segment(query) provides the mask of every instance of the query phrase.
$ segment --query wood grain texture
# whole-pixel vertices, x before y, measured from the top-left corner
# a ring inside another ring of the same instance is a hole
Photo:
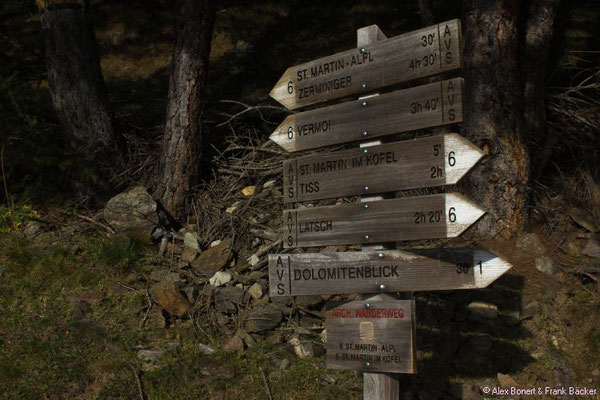
[[[500,257],[479,248],[449,248],[451,249],[411,250],[388,250],[332,253],[310,253],[269,255],[269,272],[270,296],[289,296],[391,292],[452,290],[485,288],[511,268],[511,264]]]
[[[349,302],[340,304],[330,303],[326,315],[327,338],[326,353],[326,364],[328,368],[341,369],[350,369],[362,371],[377,371],[407,373],[416,373],[415,360],[416,354],[413,346],[415,333],[414,300],[397,300],[387,295],[369,298],[365,300]]]
[[[371,193],[376,193],[455,184],[484,156],[484,152],[457,134],[444,134],[417,139],[383,144],[370,147],[302,157],[285,161],[283,168],[284,202],[306,201]]]
[[[306,208],[294,210],[283,210],[283,237],[284,247],[306,247],[337,244],[378,243],[409,240],[456,237],[481,217],[486,212],[459,193],[448,193],[435,195],[374,201],[365,204],[355,203],[323,207]]]
[[[293,152],[377,137],[403,132],[463,122],[464,81],[461,77],[437,82],[384,94],[290,115],[277,127],[269,138],[287,151]]]
[[[462,44],[460,21],[456,19],[442,23],[350,50],[332,55],[289,68],[283,74],[270,93],[273,98],[289,109],[294,109],[305,106],[348,96],[366,94],[385,87],[459,69],[462,62],[461,48]]]

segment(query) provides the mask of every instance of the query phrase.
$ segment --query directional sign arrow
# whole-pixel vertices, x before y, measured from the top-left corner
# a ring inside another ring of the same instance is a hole
[[[269,279],[271,296],[338,294],[468,289],[485,288],[511,268],[511,264],[499,257],[482,249],[460,248],[449,249],[413,250],[389,250],[362,252],[324,253],[312,253],[269,255]]]
[[[284,247],[304,247],[339,244],[376,243],[409,240],[456,237],[480,218],[486,212],[459,193],[449,193],[434,195],[376,201],[362,204],[354,203],[332,206],[287,210],[283,211],[283,237]]]
[[[269,94],[288,109],[294,109],[312,104],[352,95],[369,93],[380,88],[459,69],[461,65],[461,29],[459,20],[453,20],[404,34],[363,47],[346,51],[289,68],[285,72]]]
[[[483,157],[485,153],[458,134],[450,133],[417,139],[384,144],[370,147],[302,157],[285,161],[283,166],[284,202],[295,202],[356,195],[455,184]]]
[[[464,81],[462,77],[397,91],[369,98],[340,104],[287,116],[269,138],[286,150],[292,152],[349,142],[414,130],[463,122],[463,113]]]

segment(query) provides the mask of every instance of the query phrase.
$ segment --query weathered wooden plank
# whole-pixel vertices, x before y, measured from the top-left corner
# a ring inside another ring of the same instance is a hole
[[[404,373],[416,373],[415,333],[416,329],[414,311],[415,307],[414,300],[396,300],[387,295],[380,295],[364,300],[337,304],[329,303],[326,315],[327,338],[326,351],[326,364],[328,368],[341,369],[350,369],[362,371],[378,371]]]
[[[462,40],[460,22],[456,19],[414,31],[358,48],[339,53],[288,68],[276,84],[270,93],[272,97],[286,107],[292,109],[352,95],[366,94],[384,87],[459,69],[462,63],[461,44]]]
[[[481,217],[485,211],[460,194],[456,193],[434,195],[376,201],[363,204],[355,203],[332,206],[284,210],[283,215],[284,247],[304,247],[339,244],[376,243],[409,240],[456,237]]]
[[[370,147],[302,157],[285,161],[283,168],[284,202],[295,202],[382,192],[455,184],[484,156],[484,152],[459,135],[450,133],[411,140],[384,144]]]
[[[269,138],[288,151],[293,152],[360,140],[414,130],[463,122],[464,81],[462,77],[433,83],[376,96],[290,115],[275,129]]]
[[[482,249],[472,248],[449,248],[451,249],[411,250],[389,250],[331,253],[310,253],[269,255],[269,280],[271,296],[287,296],[392,292],[450,290],[485,288],[511,268],[511,264],[499,257]]]

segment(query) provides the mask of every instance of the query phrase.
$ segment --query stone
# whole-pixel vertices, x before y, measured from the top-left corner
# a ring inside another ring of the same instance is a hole
[[[201,343],[199,343],[195,345],[197,347],[199,352],[206,355],[213,354],[217,351],[208,345]]]
[[[139,350],[137,354],[138,357],[142,363],[142,371],[147,372],[154,370],[160,367],[162,361],[164,357],[164,351],[151,349],[147,349],[145,350]]]
[[[246,345],[247,346],[249,347],[257,343],[253,336],[242,330],[243,331],[240,331],[242,339]]]
[[[242,189],[242,192],[244,196],[251,196],[255,193],[256,189],[256,186],[247,186]]]
[[[193,286],[188,286],[183,289],[183,293],[184,292],[189,303],[192,305],[194,304],[198,296],[199,292],[198,288],[199,287],[191,285]]]
[[[237,305],[245,304],[248,300],[248,295],[243,289],[235,287],[229,286],[217,290],[215,293],[215,307],[217,311],[225,313],[234,313],[237,309]]]
[[[111,198],[107,203],[103,213],[105,220],[114,228],[117,233],[129,233],[143,236],[150,240],[153,229],[158,223],[157,204],[151,196],[143,186],[136,186]]]
[[[327,342],[327,331],[326,329],[322,329],[324,330],[320,333],[320,337],[323,344],[326,344]]]
[[[521,310],[520,317],[521,320],[525,320],[533,318],[534,315],[538,313],[540,309],[540,305],[539,302],[534,300],[534,301],[527,302],[525,306],[523,306]]]
[[[582,246],[581,253],[587,256],[596,258],[600,258],[600,241],[596,238],[592,238],[588,240],[587,240],[585,244]],[[598,235],[595,236],[598,237]]]
[[[248,290],[248,292],[252,297],[252,298],[256,300],[260,299],[263,295],[263,290],[262,286],[258,283],[254,283]]]
[[[255,254],[253,254],[251,255],[253,256],[249,257],[248,261],[251,266],[256,266],[260,261],[259,257]]]
[[[517,383],[510,375],[506,374],[498,373],[497,376],[499,383],[502,388],[519,387]]]
[[[181,261],[188,263],[190,263],[196,259],[197,254],[197,250],[189,247],[184,247],[181,254]]]
[[[273,329],[279,325],[283,318],[283,313],[277,308],[272,305],[266,305],[262,306],[259,306],[250,311],[245,320],[245,328],[248,333],[260,332]]]
[[[231,206],[227,208],[226,208],[225,212],[229,214],[231,214],[235,213],[236,210],[237,212],[237,206]]]
[[[186,232],[184,235],[184,247],[185,247],[196,250],[197,252],[200,248],[200,245],[198,240],[195,234],[191,232]]]
[[[224,243],[220,240],[215,240],[211,242],[209,246],[210,248],[220,245],[222,243]]]
[[[296,297],[296,304],[299,306],[309,308],[316,308],[323,303],[323,298],[319,295],[311,295],[307,296],[300,296]]]
[[[40,233],[42,225],[40,222],[36,221],[28,221],[26,225],[22,231],[22,232],[27,239],[32,239],[36,237]]]
[[[499,312],[498,307],[491,303],[480,301],[475,301],[470,303],[467,307],[470,313],[470,317],[477,320],[483,319],[486,320],[494,320],[498,318]]]
[[[547,275],[553,276],[559,271],[559,267],[555,261],[549,257],[545,256],[536,257],[535,262],[536,269],[541,272]]]
[[[593,217],[586,211],[576,207],[574,207],[569,210],[568,214],[574,222],[588,231],[594,233],[596,233],[600,231],[598,227],[594,222]]]
[[[266,189],[273,187],[275,187],[274,186],[276,182],[275,180],[269,180],[263,184],[263,188]]]
[[[230,338],[223,348],[224,351],[235,352],[242,352],[244,349],[244,343],[240,334],[239,332],[240,331],[236,332],[234,336]]]
[[[180,291],[178,285],[171,281],[165,280],[152,286],[149,291],[152,298],[164,310],[171,315],[182,317],[187,316],[190,310],[190,305],[188,301]]]
[[[546,251],[546,250],[540,239],[538,235],[534,233],[529,233],[523,235],[518,239],[516,244],[517,248],[521,249],[530,254],[537,256],[543,255]]]
[[[295,334],[288,342],[293,346],[294,351],[299,358],[303,359],[307,358],[311,358],[315,356],[315,350],[313,345],[311,341],[307,340],[302,340]]]
[[[224,285],[232,280],[232,276],[229,272],[223,271],[217,271],[209,280],[209,282],[212,286],[219,287]]]
[[[165,236],[167,232],[163,229],[160,227],[155,227],[151,234],[151,238],[153,241],[157,241]]]
[[[191,265],[194,271],[199,275],[209,277],[213,276],[218,271],[226,266],[231,256],[231,251],[228,245],[222,242],[202,252],[199,257],[192,261]]]

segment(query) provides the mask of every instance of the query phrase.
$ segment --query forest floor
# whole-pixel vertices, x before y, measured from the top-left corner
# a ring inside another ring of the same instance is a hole
[[[43,77],[44,59],[38,16],[18,14],[3,20],[3,28],[12,32],[3,51],[20,62],[10,68],[28,72],[26,100],[13,99],[26,126],[22,134],[32,134],[43,154],[26,150],[13,153],[37,170],[16,180],[29,187],[10,186],[7,190],[23,191],[25,200],[0,211],[0,399],[237,399],[361,399],[363,380],[352,372],[327,369],[320,351],[324,299],[296,299],[278,305],[284,316],[278,327],[249,335],[243,331],[245,316],[258,306],[277,303],[266,294],[244,300],[225,312],[217,307],[218,291],[206,291],[208,278],[195,276],[181,260],[185,246],[180,239],[159,255],[159,242],[109,233],[96,210],[80,210],[75,202],[65,205],[61,190],[47,174],[68,171],[70,160],[55,161],[56,154],[47,154],[43,135],[56,128]],[[404,399],[477,399],[485,388],[514,383],[519,388],[600,387],[600,259],[582,251],[600,240],[568,214],[575,208],[591,210],[584,215],[599,225],[600,191],[589,174],[575,172],[538,184],[529,233],[501,241],[477,242],[469,234],[457,241],[402,243],[400,247],[478,245],[499,254],[514,265],[510,271],[485,290],[415,293],[417,308],[417,375],[400,377]],[[198,190],[188,224],[178,235],[195,232],[204,253],[216,239],[229,244],[232,251],[228,267],[235,275],[227,287],[238,285],[246,293],[256,282],[266,290],[265,255],[260,254],[258,268],[249,268],[247,258],[276,242],[269,232],[279,232],[282,205],[280,173],[276,169],[285,157],[274,144],[263,146],[272,130],[286,114],[285,110],[253,108],[228,122],[229,117],[247,109],[244,104],[274,106],[267,98],[270,87],[288,66],[351,47],[355,39],[355,28],[376,23],[390,36],[421,27],[415,6],[397,2],[268,2],[245,4],[230,1],[219,8],[211,55],[203,160],[205,180]],[[115,1],[94,2],[93,14],[102,67],[118,127],[129,139],[131,166],[120,186],[147,185],[153,168],[165,110],[169,61],[173,36],[171,11],[163,2],[151,1],[152,7]],[[167,273],[185,282],[191,312],[182,319],[165,314],[148,293]],[[589,32],[599,13],[579,12],[570,34],[573,48],[585,48],[593,38]],[[472,319],[467,306],[475,300],[497,305],[500,315],[490,320]],[[300,358],[289,340],[294,334],[311,338],[315,357]],[[538,271],[535,261],[548,256],[557,268],[551,275]],[[439,12],[446,20],[457,16],[450,1]],[[240,174],[236,167],[257,167],[258,173]],[[256,193],[246,197],[241,189],[255,185]],[[12,81],[2,81],[2,90],[13,90]],[[534,396],[553,400],[556,395]]]

